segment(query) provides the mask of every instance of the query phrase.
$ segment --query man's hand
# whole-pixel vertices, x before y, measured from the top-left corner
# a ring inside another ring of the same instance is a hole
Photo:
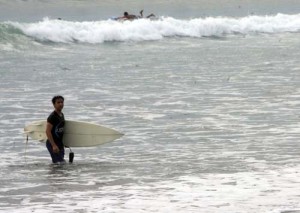
[[[57,145],[52,145],[52,148],[54,153],[58,153],[59,151],[59,147],[58,149]]]

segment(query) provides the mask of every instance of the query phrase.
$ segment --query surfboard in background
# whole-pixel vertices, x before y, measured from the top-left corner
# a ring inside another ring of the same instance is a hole
[[[106,143],[111,142],[123,136],[123,134],[117,131],[100,125],[84,122],[66,120],[65,122],[64,131],[63,142],[65,146],[72,147],[84,147],[97,146]],[[35,121],[25,126],[24,131],[29,137],[35,140],[42,142],[46,142],[47,138],[46,133],[46,129],[47,121],[43,120],[39,121]]]

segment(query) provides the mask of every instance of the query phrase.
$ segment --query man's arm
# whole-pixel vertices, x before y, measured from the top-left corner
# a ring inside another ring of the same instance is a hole
[[[51,131],[53,127],[53,125],[51,123],[47,122],[46,130],[46,134],[48,139],[52,146],[53,151],[54,153],[58,153],[59,151],[59,149],[55,143],[51,133]]]

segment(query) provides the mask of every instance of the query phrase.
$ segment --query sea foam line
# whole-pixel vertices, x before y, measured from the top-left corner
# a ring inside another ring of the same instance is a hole
[[[106,41],[136,41],[159,40],[165,37],[173,37],[177,36],[188,37],[197,37],[224,36],[232,34],[243,34],[268,33],[272,34],[288,32],[300,32],[300,14],[292,15],[278,14],[273,16],[249,16],[240,18],[218,17],[197,18],[188,20],[182,20],[169,17],[162,17],[156,20],[142,19],[131,21],[125,21],[121,22],[112,20],[108,20],[89,22],[76,22],[61,20],[53,20],[45,17],[41,22],[33,23],[24,23],[10,22],[10,24],[20,30],[26,35],[40,41],[46,41],[68,43],[76,42],[91,43],[102,43]]]

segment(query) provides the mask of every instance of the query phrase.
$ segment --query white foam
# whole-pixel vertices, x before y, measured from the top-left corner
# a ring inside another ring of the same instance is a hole
[[[161,118],[165,116],[164,114],[157,114],[146,112],[143,113],[143,112],[139,113],[138,112],[135,116],[134,114],[134,117],[141,118],[147,120],[153,120],[157,118]]]
[[[141,19],[133,21],[128,21],[120,22],[111,20],[88,22],[76,22],[60,20],[53,20],[46,18],[42,21],[35,23],[31,23],[27,24],[23,23],[9,22],[15,27],[19,28],[26,35],[42,41],[60,42],[67,43],[73,42],[100,43],[107,41],[134,41],[159,40],[165,37],[183,36],[186,37],[221,36],[229,34],[277,33],[290,32],[299,32],[300,28],[300,14],[292,15],[279,14],[274,16],[250,16],[239,18],[217,17],[198,18],[189,20],[181,20],[170,17],[163,17],[157,20]]]
[[[90,212],[102,210],[106,212],[169,212],[271,212],[282,212],[282,210],[298,211],[299,207],[298,198],[299,194],[297,190],[291,190],[292,188],[296,189],[299,184],[297,171],[298,167],[279,170],[267,170],[263,172],[247,173],[221,174],[206,174],[204,173],[200,176],[183,176],[173,179],[163,181],[138,184],[118,184],[98,186],[98,190],[78,190],[70,192],[59,190],[50,195],[43,192],[32,195],[27,195],[16,209],[8,209],[12,212],[30,212],[33,210],[39,210],[42,212],[49,212],[54,209],[58,208],[65,212],[73,212],[80,209],[84,209]],[[47,204],[43,202],[34,200],[42,198],[48,200]]]
[[[4,43],[6,44],[0,44],[0,49],[3,51],[16,51],[16,50],[13,45],[9,43]]]

